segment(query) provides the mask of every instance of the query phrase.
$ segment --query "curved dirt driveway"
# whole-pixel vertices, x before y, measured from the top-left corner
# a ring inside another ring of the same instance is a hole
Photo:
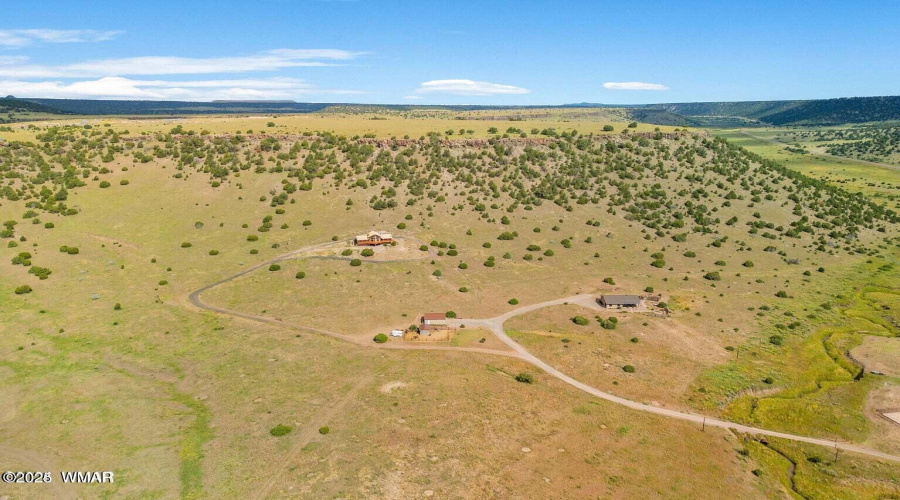
[[[541,369],[550,375],[576,388],[602,399],[636,410],[704,425],[732,430],[743,433],[774,437],[835,448],[900,463],[900,457],[868,448],[827,440],[763,429],[695,414],[657,407],[606,393],[572,378],[535,356],[507,335],[502,324],[513,317],[543,308],[569,303],[600,310],[592,295],[584,294],[523,306],[493,318],[483,319],[461,319],[449,320],[452,325],[480,326],[490,329],[498,338],[511,348],[512,352],[491,349],[420,345],[395,343],[375,344],[368,339],[285,322],[271,318],[226,309],[206,304],[200,298],[202,293],[275,262],[299,258],[303,253],[328,246],[330,243],[307,246],[253,266],[229,277],[192,292],[189,296],[190,303],[203,310],[281,326],[296,330],[311,331],[349,342],[361,346],[388,349],[415,350],[437,350],[471,352],[514,357],[527,362]]]

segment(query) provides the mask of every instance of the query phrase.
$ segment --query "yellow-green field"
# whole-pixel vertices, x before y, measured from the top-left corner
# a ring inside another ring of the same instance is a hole
[[[873,199],[881,201],[896,209],[900,203],[900,166],[893,168],[874,165],[869,163],[840,158],[798,153],[786,150],[793,141],[779,142],[780,137],[790,133],[789,129],[754,128],[745,130],[715,130],[715,134],[764,157],[772,159],[788,167],[813,177],[822,179],[855,192],[860,192]]]

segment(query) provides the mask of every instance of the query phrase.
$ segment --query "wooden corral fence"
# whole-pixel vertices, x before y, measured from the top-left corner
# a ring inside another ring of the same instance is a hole
[[[438,329],[432,331],[431,335],[422,335],[417,332],[411,331],[404,334],[403,339],[404,341],[423,342],[448,342],[452,339],[453,331],[452,329]]]

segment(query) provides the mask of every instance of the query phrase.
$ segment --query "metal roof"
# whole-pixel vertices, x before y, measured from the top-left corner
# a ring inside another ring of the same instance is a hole
[[[601,300],[604,304],[611,305],[639,305],[641,300],[640,296],[636,295],[602,295]]]

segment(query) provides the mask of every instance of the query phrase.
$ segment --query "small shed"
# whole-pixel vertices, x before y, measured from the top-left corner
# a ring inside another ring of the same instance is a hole
[[[425,325],[443,325],[447,323],[447,318],[445,313],[424,313],[421,319],[421,323]]]
[[[637,295],[603,295],[598,299],[598,303],[605,308],[634,308],[640,306],[642,302],[641,296]]]

